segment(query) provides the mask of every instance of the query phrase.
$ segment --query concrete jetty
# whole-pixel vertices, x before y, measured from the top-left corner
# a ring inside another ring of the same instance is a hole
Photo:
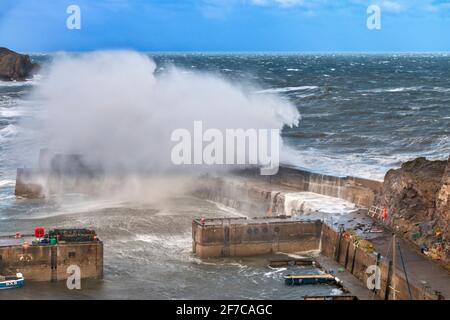
[[[66,280],[70,274],[66,272],[69,266],[74,265],[80,267],[82,279],[99,279],[103,278],[103,242],[99,240],[75,242],[59,242],[56,244],[31,244],[35,238],[28,236],[17,239],[13,237],[0,237],[0,274],[4,275],[22,273],[27,281],[55,281]]]
[[[336,177],[308,172],[297,168],[282,167],[276,176],[259,176],[256,170],[243,170],[226,177],[206,177],[204,183],[196,190],[195,195],[233,208],[249,216],[255,216],[267,222],[266,228],[270,231],[270,224],[276,224],[276,220],[269,220],[280,216],[286,224],[298,225],[300,220],[305,221],[305,226],[309,223],[306,219],[320,219],[320,232],[316,233],[318,238],[314,241],[310,238],[307,244],[303,244],[302,236],[289,238],[290,246],[283,249],[285,253],[295,253],[295,248],[300,248],[304,245],[309,249],[320,251],[321,256],[332,260],[353,277],[365,284],[370,274],[366,272],[369,266],[378,266],[381,270],[382,288],[376,292],[377,298],[393,300],[394,296],[391,284],[395,283],[395,299],[450,299],[450,276],[445,268],[425,257],[416,245],[402,238],[402,234],[397,234],[399,249],[394,259],[389,252],[389,246],[394,230],[377,215],[370,214],[383,187],[383,182],[351,177]],[[202,257],[208,257],[210,253],[202,248],[213,244],[217,249],[212,256],[221,256],[264,254],[272,247],[272,252],[276,252],[278,239],[269,234],[257,242],[249,237],[233,237],[233,233],[223,233],[221,222],[214,221],[214,238],[196,238],[195,249],[200,248],[198,255]],[[338,201],[344,200],[353,203],[356,211],[329,213],[321,212],[322,208],[310,210],[304,210],[309,204],[301,197],[304,192],[333,197]],[[236,220],[231,230],[239,230],[238,234],[245,234],[249,221]],[[356,241],[343,236],[346,231],[355,232]],[[224,255],[221,250],[228,247],[235,247],[246,248],[242,251],[224,250]],[[292,204],[300,204],[298,210],[291,211]],[[300,196],[295,203],[290,202],[291,198],[299,194]],[[362,243],[370,243],[370,250],[363,247]],[[391,260],[396,260],[396,268],[394,273]],[[406,267],[406,273],[402,269],[402,257]],[[225,234],[229,237],[224,241],[219,239]],[[292,218],[287,219],[283,216],[292,214]],[[259,224],[258,219],[253,219],[252,223]],[[203,231],[208,234],[206,223]]]
[[[202,258],[211,257],[224,257],[247,256],[277,252],[293,252],[315,250],[319,248],[321,225],[321,221],[299,221],[278,217],[262,218],[248,219],[244,218],[218,219],[200,219],[194,220],[192,224],[193,252],[198,256]]]
[[[377,235],[377,239],[372,242],[374,246],[370,250],[343,236],[344,230],[336,230],[332,227],[319,221],[304,221],[293,218],[279,217],[268,217],[251,219],[241,218],[206,219],[197,219],[193,221],[193,251],[199,258],[249,256],[278,253],[296,253],[315,250],[320,252],[321,256],[328,258],[321,261],[330,265],[330,259],[348,274],[366,284],[371,274],[367,271],[369,266],[378,266],[381,271],[381,288],[373,292],[366,289],[366,293],[358,295],[386,299],[394,299],[392,284],[396,284],[395,300],[438,300],[450,297],[450,278],[443,269],[408,249],[405,243],[399,242],[400,246],[405,253],[406,263],[408,267],[406,275],[401,266],[396,264],[396,272],[393,274],[392,257],[376,254],[386,252],[385,243],[391,232],[387,231]],[[427,282],[427,288],[422,284]],[[360,291],[360,287],[353,285]]]

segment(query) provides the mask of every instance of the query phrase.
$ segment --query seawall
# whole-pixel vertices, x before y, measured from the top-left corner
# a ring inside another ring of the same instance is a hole
[[[341,177],[322,174],[286,166],[282,166],[277,174],[273,176],[261,176],[257,170],[248,170],[242,171],[243,175],[255,177],[255,179],[264,181],[272,185],[278,185],[282,187],[291,188],[300,191],[307,191],[343,199],[356,204],[362,207],[370,208],[374,202],[376,196],[382,189],[382,182],[378,181],[349,176]]]
[[[378,265],[380,268],[381,283],[380,290],[376,290],[376,294],[383,299],[394,299],[392,287],[394,281],[396,285],[396,300],[433,300],[442,299],[442,297],[418,283],[409,283],[409,288],[404,272],[397,267],[395,273],[395,278],[392,277],[392,261],[381,256],[378,260],[376,254],[367,251],[348,239],[343,238],[341,233],[324,224],[322,228],[322,237],[321,254],[334,259],[348,271],[365,284],[372,273],[366,273],[367,268],[372,265]]]
[[[374,201],[382,188],[382,182],[352,177],[338,177],[323,175],[292,168],[282,167],[276,176],[260,176],[259,171],[250,169],[237,172],[233,175],[226,177],[204,177],[194,193],[198,197],[220,203],[253,216],[266,216],[289,215],[292,213],[285,212],[285,196],[290,193],[309,192],[341,199],[353,203],[359,208],[368,209],[373,205]]]
[[[198,220],[194,220],[192,224],[193,251],[199,258],[225,257],[249,256],[279,252],[296,252],[303,251],[318,250],[320,246],[321,221],[294,221],[289,219],[275,218],[257,218],[253,219],[239,218],[234,219],[209,219],[202,221]]]
[[[200,258],[233,257],[252,256],[276,253],[295,253],[316,250],[320,251],[321,255],[331,258],[356,278],[365,284],[373,273],[367,273],[368,266],[378,266],[380,270],[380,288],[372,293],[382,299],[390,300],[394,299],[393,287],[395,282],[395,300],[432,300],[443,299],[444,297],[430,288],[425,288],[422,284],[407,278],[398,264],[394,273],[391,259],[378,255],[355,242],[342,236],[343,232],[337,231],[320,221],[301,221],[290,218],[277,218],[267,217],[248,219],[244,218],[202,219],[193,221],[192,226],[193,253]]]
[[[22,273],[27,281],[55,281],[64,280],[68,278],[67,268],[71,265],[77,265],[81,270],[81,278],[85,279],[89,278],[94,279],[99,279],[103,278],[103,243],[100,241],[86,242],[68,243],[53,245],[0,245],[0,274],[14,274],[18,272]]]

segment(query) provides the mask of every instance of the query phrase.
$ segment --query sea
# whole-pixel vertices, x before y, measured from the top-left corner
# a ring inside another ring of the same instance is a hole
[[[209,54],[194,53],[157,54],[149,53],[161,73],[168,64],[198,72],[214,73],[233,82],[251,83],[258,87],[258,92],[275,94],[295,105],[302,117],[298,127],[284,128],[282,132],[283,141],[293,152],[287,164],[322,173],[345,176],[350,175],[381,180],[389,169],[398,168],[402,162],[421,156],[431,159],[447,159],[450,154],[450,55],[446,54]],[[52,200],[27,200],[14,197],[15,174],[18,167],[28,166],[31,159],[37,159],[32,139],[27,140],[27,124],[39,115],[30,94],[40,85],[43,76],[39,74],[24,82],[0,82],[0,235],[31,232],[36,225],[47,228],[76,226],[94,228],[105,243],[105,278],[100,281],[83,281],[81,290],[68,290],[64,283],[28,283],[23,289],[0,291],[0,299],[18,298],[33,299],[300,299],[307,294],[334,294],[336,289],[328,286],[290,287],[283,285],[283,275],[292,270],[270,268],[263,258],[199,260],[191,252],[191,220],[199,216],[216,217],[240,214],[214,203],[185,195],[172,196],[166,203],[144,204],[116,202],[112,199],[101,201],[70,194],[64,203]],[[44,65],[52,63],[52,54],[30,54],[33,60]],[[295,272],[314,273],[318,270],[305,268]]]

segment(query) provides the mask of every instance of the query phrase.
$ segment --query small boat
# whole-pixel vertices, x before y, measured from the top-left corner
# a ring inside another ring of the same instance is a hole
[[[25,281],[23,276],[22,273],[18,273],[14,276],[0,276],[0,290],[3,289],[9,289],[22,287],[24,285]]]
[[[286,285],[305,285],[326,284],[336,284],[341,283],[339,279],[329,274],[321,274],[317,275],[287,275],[284,277]]]

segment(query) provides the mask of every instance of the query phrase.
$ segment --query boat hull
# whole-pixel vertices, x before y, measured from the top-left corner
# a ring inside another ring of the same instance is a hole
[[[0,290],[6,289],[10,289],[17,288],[24,286],[25,282],[25,281],[22,277],[22,279],[13,280],[9,280],[0,282]]]
[[[298,277],[291,277],[287,276],[289,277],[285,277],[285,281],[286,285],[311,285],[324,284],[333,285],[337,284],[337,280],[333,278],[324,278],[319,276],[317,277],[304,277],[306,278]]]

